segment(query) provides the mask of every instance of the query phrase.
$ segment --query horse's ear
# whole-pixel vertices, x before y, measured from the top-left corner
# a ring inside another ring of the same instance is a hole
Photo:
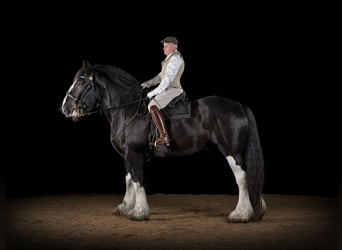
[[[87,60],[83,60],[83,64],[82,68],[85,70],[88,70],[91,66]]]

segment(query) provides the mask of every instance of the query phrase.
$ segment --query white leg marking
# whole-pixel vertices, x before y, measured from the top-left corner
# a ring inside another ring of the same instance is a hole
[[[149,218],[149,207],[144,187],[138,182],[136,182],[132,181],[133,188],[135,195],[135,205],[133,209],[129,211],[128,216],[130,219],[135,220],[148,220]]]
[[[118,214],[125,215],[129,212],[129,210],[133,209],[135,204],[135,191],[133,187],[133,185],[131,175],[132,174],[128,173],[125,178],[126,184],[126,190],[125,195],[121,204],[117,206],[118,207],[114,210],[114,214]]]
[[[267,206],[262,196],[261,197],[261,213],[264,215],[266,212]]]
[[[250,200],[248,191],[246,173],[241,167],[242,166],[237,165],[235,159],[231,156],[226,157],[226,158],[232,170],[235,177],[236,182],[238,186],[239,192],[238,202],[236,207],[235,210],[230,213],[228,219],[234,222],[247,222],[251,220],[253,216],[253,209]]]

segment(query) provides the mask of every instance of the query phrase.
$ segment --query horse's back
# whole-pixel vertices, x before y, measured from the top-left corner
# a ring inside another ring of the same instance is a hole
[[[218,115],[228,115],[241,116],[245,116],[245,113],[244,108],[242,104],[238,102],[228,98],[216,95],[212,95],[214,96],[209,96],[198,99],[194,101],[194,105],[195,104],[199,113],[217,116]]]

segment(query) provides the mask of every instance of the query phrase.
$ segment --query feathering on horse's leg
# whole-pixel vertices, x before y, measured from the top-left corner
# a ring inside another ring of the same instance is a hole
[[[129,150],[125,155],[125,166],[127,174],[126,175],[126,191],[125,195],[121,204],[115,209],[114,214],[123,215],[127,216],[129,219],[137,221],[149,220],[150,213],[144,186],[142,185],[143,179],[143,163],[142,157],[138,156],[141,155]]]
[[[113,214],[116,215],[127,215],[127,214],[130,210],[134,208],[135,200],[135,194],[133,186],[131,174],[129,173],[128,172],[125,178],[126,184],[126,189],[124,197],[122,201],[114,210]]]
[[[149,220],[150,215],[148,201],[147,203],[147,198],[146,194],[145,189],[139,182],[134,182],[133,180],[133,188],[135,192],[135,203],[133,209],[132,209],[128,212],[127,217],[131,220],[138,221],[142,221]]]
[[[246,172],[237,164],[235,160],[232,156],[231,156],[226,157],[226,158],[233,172],[236,182],[238,186],[239,193],[238,194],[238,202],[235,209],[228,215],[227,221],[230,222],[238,223],[242,222],[245,223],[251,221],[253,217],[254,213],[250,199],[248,191],[247,182]]]
[[[150,215],[148,201],[147,203],[147,198],[144,187],[140,183],[133,180],[129,172],[126,176],[126,192],[124,197],[122,203],[117,206],[114,211],[113,215],[125,215],[130,219],[136,221],[142,221],[149,220]]]

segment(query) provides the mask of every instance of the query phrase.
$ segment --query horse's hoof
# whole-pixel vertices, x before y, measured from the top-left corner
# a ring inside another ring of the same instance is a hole
[[[246,223],[250,222],[250,221],[246,219],[232,218],[228,216],[226,218],[226,222],[229,223]]]
[[[120,210],[116,209],[112,212],[112,215],[117,216],[123,215]]]
[[[124,216],[128,213],[123,211],[125,210],[119,208],[119,207],[120,206],[116,207],[112,213],[112,215],[119,216]]]
[[[127,218],[131,220],[132,221],[148,221],[149,219],[149,217],[145,216],[139,216],[127,215]]]

